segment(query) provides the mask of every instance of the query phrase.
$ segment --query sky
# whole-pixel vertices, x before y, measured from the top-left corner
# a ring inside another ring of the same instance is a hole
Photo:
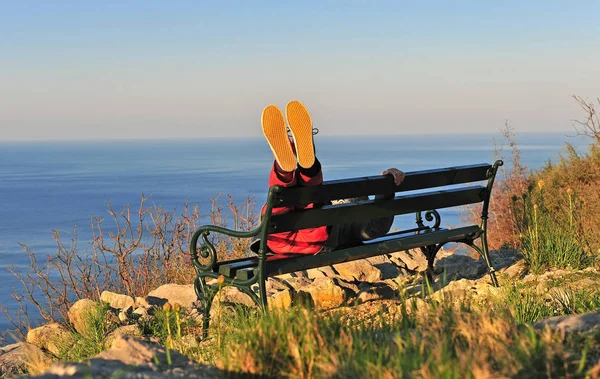
[[[600,97],[600,1],[318,1],[26,1],[0,1],[0,141],[157,138],[260,137],[260,113],[271,102],[283,108],[289,100],[301,100],[311,112],[315,126],[324,135],[336,135],[497,132],[508,118],[517,131],[573,131],[573,120],[584,117],[571,97],[575,94],[590,99]]]

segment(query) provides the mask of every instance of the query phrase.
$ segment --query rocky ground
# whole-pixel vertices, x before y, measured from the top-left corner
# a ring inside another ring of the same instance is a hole
[[[158,288],[144,297],[133,298],[125,295],[103,292],[100,300],[108,304],[107,318],[114,326],[111,333],[105,336],[104,343],[108,349],[90,359],[75,363],[63,362],[53,363],[60,354],[61,346],[68,344],[72,334],[69,329],[82,333],[86,326],[85,315],[99,303],[85,299],[74,304],[69,313],[69,325],[49,324],[30,330],[25,341],[0,348],[0,376],[5,377],[23,374],[31,367],[49,367],[39,378],[74,377],[118,377],[122,378],[187,377],[213,377],[220,373],[218,368],[196,363],[176,351],[170,350],[170,365],[165,348],[154,339],[142,336],[140,321],[152,319],[154,310],[168,302],[181,305],[193,319],[199,317],[196,298],[192,285],[177,285],[169,284]],[[349,322],[369,320],[374,314],[386,314],[390,319],[399,316],[399,305],[408,296],[418,299],[423,289],[423,276],[415,273],[426,269],[426,261],[419,252],[403,252],[301,272],[268,279],[269,307],[284,308],[300,302],[310,304],[326,313],[338,313]],[[442,251],[436,262],[436,271],[442,272],[434,283],[435,296],[445,293],[457,295],[486,296],[498,290],[491,286],[485,263],[465,255]],[[592,269],[581,271],[555,271],[540,275],[527,274],[524,263],[515,251],[498,251],[491,255],[503,285],[519,280],[535,287],[552,280],[561,285],[568,279],[569,285],[598,287],[600,273]],[[534,326],[539,328],[548,327],[568,332],[589,330],[600,327],[600,314],[555,317],[537,322]],[[230,286],[222,290],[213,307],[213,318],[221,314],[219,310],[222,304],[242,304],[249,307],[255,306],[248,297]],[[185,344],[196,345],[200,343],[194,336],[185,336]]]

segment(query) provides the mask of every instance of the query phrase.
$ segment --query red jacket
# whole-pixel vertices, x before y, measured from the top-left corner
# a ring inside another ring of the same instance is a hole
[[[327,226],[320,227],[270,234],[267,240],[267,246],[273,253],[280,254],[290,253],[301,254],[314,254],[320,251],[329,236]],[[288,212],[293,209],[286,207],[281,207],[279,208],[273,208],[272,215],[279,214]],[[314,204],[310,204],[302,209],[309,209],[314,207]],[[261,213],[263,215],[266,207],[264,205]]]

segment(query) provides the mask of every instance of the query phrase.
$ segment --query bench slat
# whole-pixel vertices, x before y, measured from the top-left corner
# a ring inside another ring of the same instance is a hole
[[[363,177],[341,180],[326,181],[321,186],[307,187],[283,188],[281,195],[281,202],[276,206],[290,206],[303,205],[311,203],[326,203],[332,200],[396,192],[401,192],[480,181],[487,179],[487,173],[491,165],[484,163],[479,164],[438,169],[407,172],[405,179],[400,186],[395,186],[391,177],[387,176],[375,176]]]
[[[246,258],[242,260],[233,261],[225,262],[219,265],[218,270],[219,274],[221,274],[227,277],[232,277],[235,275],[236,271],[244,268],[251,267],[255,267],[258,262],[258,257],[252,257],[250,258]]]
[[[304,270],[361,259],[367,258],[379,255],[402,251],[424,246],[432,245],[446,241],[453,242],[459,241],[466,238],[476,238],[481,232],[480,226],[475,225],[453,229],[444,229],[436,231],[426,232],[410,236],[381,241],[376,240],[354,247],[321,254],[304,256],[270,262],[266,268],[267,276],[279,275]]]
[[[428,209],[437,209],[481,202],[486,188],[482,186],[472,186],[470,187],[437,191],[401,196],[388,200],[366,200],[353,203],[337,205],[329,205],[318,208],[292,212],[278,215],[273,215],[269,227],[269,233],[291,231],[328,225],[343,224],[356,221],[412,213]]]
[[[268,277],[278,275],[336,264],[397,252],[448,241],[455,242],[468,238],[477,238],[481,233],[481,228],[477,225],[451,229],[443,229],[388,239],[384,237],[380,239],[371,241],[358,246],[315,255],[303,255],[296,257],[271,261],[266,264],[266,273]],[[241,267],[235,274],[238,280],[247,280],[254,276],[257,262],[253,266]]]

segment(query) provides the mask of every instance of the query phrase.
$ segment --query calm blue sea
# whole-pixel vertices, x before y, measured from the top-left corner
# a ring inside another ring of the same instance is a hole
[[[0,284],[0,304],[17,309],[10,292],[20,285],[6,267],[26,268],[29,262],[18,243],[25,243],[41,257],[57,252],[51,230],[58,230],[67,243],[72,237],[74,224],[78,227],[79,250],[85,251],[91,238],[90,220],[92,215],[108,216],[105,208],[110,200],[116,210],[127,204],[138,205],[142,194],[152,195],[151,201],[169,210],[181,211],[184,202],[197,203],[206,211],[209,199],[222,192],[240,200],[255,195],[259,204],[265,200],[268,174],[272,159],[270,151],[263,139],[242,139],[166,140],[83,142],[22,142],[0,143]],[[378,174],[386,168],[397,167],[405,171],[493,161],[494,139],[501,140],[498,135],[454,135],[430,136],[382,136],[342,137],[316,136],[317,154],[322,162],[325,180]],[[521,134],[517,139],[521,145],[523,161],[531,168],[539,168],[550,158],[556,159],[567,140],[563,134]],[[456,212],[442,213],[443,219],[452,225],[460,222]],[[586,139],[567,139],[572,143],[585,152]],[[0,315],[0,332],[10,325]],[[409,220],[397,220],[397,226],[403,226]]]

